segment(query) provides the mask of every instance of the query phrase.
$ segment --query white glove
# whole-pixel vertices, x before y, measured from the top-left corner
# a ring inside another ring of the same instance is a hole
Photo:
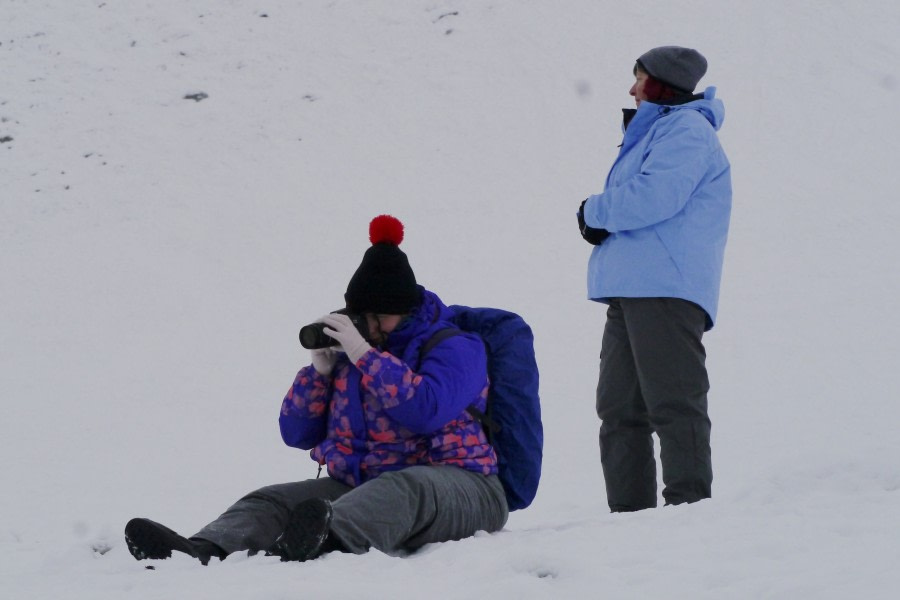
[[[325,324],[324,333],[338,341],[352,363],[356,363],[366,352],[372,348],[370,344],[365,340],[347,315],[339,314],[330,314],[323,317],[321,321]]]
[[[337,360],[337,353],[334,347],[328,347],[324,348],[316,349],[311,350],[312,358],[312,363],[316,371],[320,374],[326,377],[330,375]]]

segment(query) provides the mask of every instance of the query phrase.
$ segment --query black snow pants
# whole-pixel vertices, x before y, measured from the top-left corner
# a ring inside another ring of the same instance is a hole
[[[665,504],[675,504],[697,501],[711,496],[712,473],[710,441],[711,424],[707,412],[708,377],[705,365],[706,353],[701,341],[706,325],[706,312],[696,304],[676,298],[620,298],[610,300],[602,343],[596,410],[602,422],[599,435],[602,465],[609,507],[614,512],[639,510],[657,506],[656,465],[652,433],[659,437]]]

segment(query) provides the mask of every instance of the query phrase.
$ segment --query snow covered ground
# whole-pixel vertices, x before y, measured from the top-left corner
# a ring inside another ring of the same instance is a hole
[[[4,598],[204,598],[229,599],[455,597],[462,593],[489,598],[896,598],[900,584],[900,405],[900,323],[894,304],[900,293],[900,168],[900,112],[900,7],[892,0],[645,1],[625,4],[608,0],[226,1],[0,0],[0,478],[0,587]],[[546,437],[543,483],[533,507],[513,514],[504,532],[426,548],[412,557],[332,555],[301,565],[236,555],[205,568],[182,555],[148,570],[126,550],[121,530],[131,516],[149,516],[189,535],[247,491],[266,484],[316,476],[309,456],[282,445],[276,425],[281,399],[308,354],[297,343],[297,328],[342,303],[342,292],[367,247],[367,222],[379,213],[393,213],[408,226],[404,247],[420,281],[451,303],[502,307],[522,313],[536,332]],[[700,86],[715,85],[727,108],[721,139],[733,164],[735,198],[718,325],[706,338],[712,387],[714,499],[697,504],[617,516],[606,512],[593,399],[604,310],[584,298],[588,246],[577,236],[574,213],[582,198],[598,191],[616,153],[634,58],[663,43],[693,46],[709,57],[710,69]]]

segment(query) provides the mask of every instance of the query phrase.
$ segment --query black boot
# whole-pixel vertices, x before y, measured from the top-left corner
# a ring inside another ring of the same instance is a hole
[[[329,528],[332,518],[332,506],[328,500],[317,498],[312,498],[301,503],[295,507],[289,517],[283,532],[268,553],[280,556],[282,561],[297,561],[301,562],[315,558],[321,554],[329,532]]]
[[[125,528],[125,537],[127,546],[130,552],[137,560],[148,559],[165,559],[171,557],[173,550],[187,554],[199,560],[203,565],[207,565],[211,557],[215,556],[222,560],[227,555],[220,547],[206,540],[190,540],[178,534],[174,531],[160,524],[145,518],[136,518],[129,521]]]

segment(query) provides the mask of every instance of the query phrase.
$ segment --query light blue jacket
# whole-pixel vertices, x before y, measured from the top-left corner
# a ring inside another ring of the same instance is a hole
[[[694,302],[704,309],[708,316],[706,330],[712,328],[716,318],[723,259],[730,217],[732,194],[729,163],[716,134],[724,119],[724,105],[715,95],[715,87],[708,87],[700,99],[678,105],[666,106],[643,101],[626,129],[620,152],[609,173],[603,194],[589,196],[583,208],[587,226],[609,230],[612,234],[591,252],[588,269],[588,291],[590,299],[601,302],[618,297],[674,297]]]

